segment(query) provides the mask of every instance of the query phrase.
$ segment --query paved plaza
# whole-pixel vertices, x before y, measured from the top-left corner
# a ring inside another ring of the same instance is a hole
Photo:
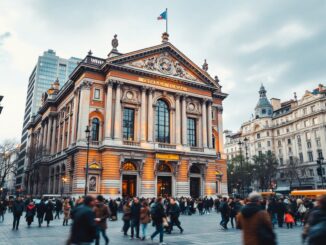
[[[197,215],[189,216],[181,216],[180,220],[184,229],[184,233],[180,234],[177,228],[175,228],[173,234],[164,236],[164,241],[170,245],[194,245],[198,244],[215,245],[228,245],[241,244],[241,231],[234,229],[230,229],[226,231],[221,230],[217,225],[220,219],[219,215],[212,213],[211,214],[202,216]],[[12,231],[12,214],[6,214],[4,223],[0,223],[0,245],[6,245],[10,244],[21,245],[59,245],[64,244],[68,236],[70,227],[62,227],[62,220],[55,220],[52,222],[50,227],[38,227],[35,220],[30,229],[28,228],[24,218],[21,219],[20,229],[17,231]],[[114,222],[109,222],[108,234],[110,238],[110,245],[122,245],[129,244],[142,245],[153,244],[148,240],[144,242],[137,240],[130,241],[129,238],[123,236],[121,232],[122,222],[121,220]],[[301,244],[301,233],[302,227],[296,227],[291,230],[284,228],[276,230],[278,241],[280,245],[296,245]],[[149,234],[154,231],[151,225],[149,228]],[[157,236],[154,244],[158,244]],[[104,244],[103,239],[100,244]]]

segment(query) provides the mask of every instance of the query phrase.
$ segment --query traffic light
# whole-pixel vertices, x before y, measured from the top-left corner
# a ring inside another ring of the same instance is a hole
[[[321,176],[323,175],[322,171],[322,167],[318,167],[317,169],[317,173],[320,177]]]

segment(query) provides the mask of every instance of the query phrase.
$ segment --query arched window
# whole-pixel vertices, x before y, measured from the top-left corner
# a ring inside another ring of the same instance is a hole
[[[172,172],[170,166],[166,164],[162,163],[164,164],[160,164],[159,168],[158,166],[158,171],[161,172],[171,173]]]
[[[92,121],[92,140],[95,141],[99,141],[99,120],[98,118],[94,118]]]
[[[130,162],[127,162],[123,164],[123,170],[128,171],[136,171],[137,169],[134,163]]]
[[[170,143],[170,115],[168,106],[166,102],[162,100],[158,100],[157,103],[156,107],[156,111],[155,126],[156,126],[155,131],[155,138],[157,142],[168,143]]]
[[[198,174],[202,173],[201,172],[200,168],[196,165],[192,165],[190,169],[190,173]]]

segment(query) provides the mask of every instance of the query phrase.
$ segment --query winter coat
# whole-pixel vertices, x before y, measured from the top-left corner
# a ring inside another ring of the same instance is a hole
[[[166,217],[163,206],[161,203],[155,203],[152,208],[154,210],[150,212],[152,213],[152,215],[153,225],[158,226],[158,225],[162,225],[163,223],[163,218]]]
[[[58,211],[56,212],[61,211],[62,211],[63,204],[62,204],[61,200],[57,199],[55,205],[55,211]]]
[[[46,205],[42,200],[40,203],[36,205],[37,217],[37,218],[41,218],[45,216],[44,215],[46,211]]]
[[[53,206],[52,202],[49,201],[46,205],[45,217],[44,220],[47,221],[51,221],[53,220],[53,216],[54,204]]]
[[[36,210],[36,208],[34,204],[29,204],[26,208],[26,213],[25,217],[27,222],[33,222]]]
[[[130,221],[131,217],[131,210],[130,206],[124,205],[123,208],[123,220],[126,221]]]
[[[13,211],[13,215],[16,216],[21,216],[24,210],[24,205],[23,201],[21,201],[15,200],[13,204],[12,211]]]
[[[131,206],[131,220],[138,221],[140,220],[140,213],[141,205],[138,201],[138,203],[133,203]]]
[[[140,211],[140,223],[143,224],[147,224],[151,222],[150,214],[150,210],[149,207],[142,207]]]
[[[67,202],[66,204],[66,201],[63,205],[63,209],[64,219],[67,220],[70,218],[70,214],[71,208],[70,204]]]
[[[96,223],[101,229],[107,229],[107,219],[111,214],[110,210],[107,205],[106,205],[103,203],[98,203],[94,208],[95,217],[101,219],[100,221]]]
[[[258,232],[260,227],[265,227],[269,232],[273,233],[271,220],[267,212],[266,211],[261,209],[261,206],[255,203],[249,203],[243,207],[241,211],[237,216],[237,227],[243,230],[243,244],[246,245],[261,245]]]
[[[285,223],[294,223],[294,219],[292,215],[290,213],[286,213],[285,216]]]
[[[96,237],[96,229],[97,231],[95,220],[95,214],[91,208],[85,205],[81,205],[77,207],[76,207],[74,211],[74,220],[73,225],[71,231],[71,237],[70,242],[74,244],[87,243],[92,243],[93,241]]]

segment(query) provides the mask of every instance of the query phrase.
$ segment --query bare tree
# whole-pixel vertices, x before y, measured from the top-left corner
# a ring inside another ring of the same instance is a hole
[[[283,169],[283,172],[286,179],[289,183],[290,188],[291,188],[293,183],[296,180],[298,183],[300,188],[301,184],[301,179],[299,170],[306,169],[306,167],[305,166],[301,166],[300,161],[297,157],[295,157],[291,160],[287,160],[286,164]]]
[[[13,140],[6,140],[1,144],[0,145],[0,187],[3,187],[8,176],[9,176],[12,172],[15,176],[17,172],[17,164],[16,159],[17,159],[14,155],[18,154],[19,150],[17,146],[17,142]]]

